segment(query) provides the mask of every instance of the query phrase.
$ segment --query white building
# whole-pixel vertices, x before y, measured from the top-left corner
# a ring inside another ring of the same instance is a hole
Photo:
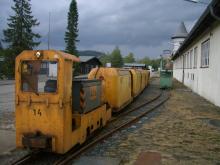
[[[194,91],[200,95],[213,103],[218,106],[220,106],[220,52],[220,0],[213,0],[199,19],[187,37],[177,50],[175,50],[172,58],[174,61],[173,76],[179,81],[183,83]]]

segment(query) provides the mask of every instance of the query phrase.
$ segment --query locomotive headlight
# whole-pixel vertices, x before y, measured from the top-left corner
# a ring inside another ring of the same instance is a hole
[[[41,54],[39,51],[35,54],[37,58],[40,58]]]

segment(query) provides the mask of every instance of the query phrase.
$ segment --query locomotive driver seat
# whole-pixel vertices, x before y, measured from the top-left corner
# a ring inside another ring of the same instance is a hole
[[[51,93],[53,93],[57,91],[57,80],[52,80],[50,79],[46,81],[44,88],[44,92]]]

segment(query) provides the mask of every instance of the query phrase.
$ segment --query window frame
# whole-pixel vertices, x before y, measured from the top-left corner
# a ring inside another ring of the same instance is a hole
[[[189,55],[190,67],[188,68],[192,69],[193,67],[193,50],[192,48],[189,52]]]
[[[194,47],[193,51],[194,49],[193,54],[194,58],[192,59],[194,59],[193,62],[193,68],[196,69],[198,64],[198,47],[196,47],[198,46]]]
[[[208,39],[201,43],[201,66],[200,64],[201,68],[209,68],[210,62],[209,57],[210,59],[210,38],[208,38]],[[208,48],[208,50],[203,50],[206,48]],[[209,53],[206,55],[204,55],[204,53]],[[207,59],[207,63],[206,65],[206,61]],[[207,44],[208,43],[208,45],[204,45]]]
[[[188,51],[187,54],[187,69],[190,69],[190,51]]]
[[[52,95],[57,95],[59,90],[59,76],[60,72],[59,67],[60,63],[59,59],[51,59],[53,60],[49,59],[43,59],[38,61],[46,61],[53,62],[57,62],[57,88],[56,92],[37,92],[38,95],[49,95],[47,94]],[[27,93],[31,94],[36,92],[28,91],[23,91],[22,88],[22,70],[21,66],[22,68],[22,63],[26,61],[36,61],[38,60],[28,59],[23,59],[25,60],[21,60],[20,63],[20,70],[19,68],[20,72],[19,74],[20,78],[20,85],[19,89],[22,94],[27,94]]]
[[[187,53],[185,53],[184,56],[184,69],[187,69]]]

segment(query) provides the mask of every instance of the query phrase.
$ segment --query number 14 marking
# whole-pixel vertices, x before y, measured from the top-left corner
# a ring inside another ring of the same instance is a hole
[[[37,109],[33,109],[34,115],[37,116],[41,116],[42,114],[40,109],[35,110]]]

